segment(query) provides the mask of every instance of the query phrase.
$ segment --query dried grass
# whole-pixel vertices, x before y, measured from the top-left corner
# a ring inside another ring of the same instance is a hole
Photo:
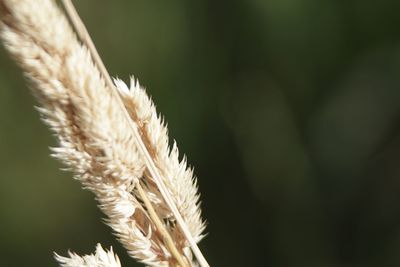
[[[136,81],[132,78],[130,88],[119,80],[111,81],[88,38],[69,1],[63,1],[76,29],[72,28],[67,18],[52,0],[0,0],[0,34],[6,48],[23,70],[32,85],[32,89],[40,104],[39,110],[44,121],[52,130],[58,141],[58,146],[52,149],[53,156],[61,160],[82,184],[84,188],[88,189],[94,193],[101,209],[107,217],[107,222],[131,256],[149,266],[196,266],[196,261],[192,259],[192,250],[201,266],[208,266],[196,244],[202,239],[205,226],[201,216],[196,181],[185,160],[180,161],[177,146],[169,147],[167,129],[157,112],[152,101]],[[56,257],[62,266],[119,266],[119,262],[111,252],[105,252],[99,245],[95,255],[82,257],[70,253],[70,258]]]

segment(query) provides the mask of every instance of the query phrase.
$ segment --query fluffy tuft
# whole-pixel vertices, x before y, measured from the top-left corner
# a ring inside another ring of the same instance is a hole
[[[68,257],[62,257],[55,253],[55,258],[59,263],[61,267],[121,267],[121,265],[118,256],[113,253],[112,248],[108,251],[103,249],[100,244],[98,244],[95,253],[90,255],[80,256],[72,252],[68,252]]]

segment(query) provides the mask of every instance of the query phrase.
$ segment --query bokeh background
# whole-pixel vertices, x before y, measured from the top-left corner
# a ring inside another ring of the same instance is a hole
[[[198,177],[209,235],[201,243],[201,247],[212,266],[337,267],[399,266],[400,262],[400,1],[386,0],[203,0],[197,1],[175,0],[130,0],[108,1],[84,0],[76,4],[111,74],[127,81],[133,73],[149,91],[168,123],[171,137],[177,140],[181,151],[186,154]],[[35,103],[19,70],[0,48],[0,265],[5,267],[34,266],[57,266],[52,257],[53,250],[64,255],[69,248],[81,254],[93,252],[97,242],[114,247],[125,266],[138,266],[126,254],[105,225],[91,193],[82,190],[71,174],[60,171],[61,165],[49,157],[48,147],[55,144],[54,138],[42,123],[33,107]]]

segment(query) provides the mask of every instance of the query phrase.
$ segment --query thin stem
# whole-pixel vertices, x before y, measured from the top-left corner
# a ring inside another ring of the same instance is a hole
[[[162,180],[162,178],[145,145],[142,140],[136,125],[132,122],[126,109],[124,108],[123,112],[128,122],[136,140],[139,152],[141,153],[145,160],[146,165],[158,188],[165,201],[170,208],[176,219],[178,224],[189,243],[194,254],[198,262],[201,267],[209,267],[208,263],[204,257],[192,236],[173,200]],[[88,48],[93,58],[95,64],[98,66],[101,73],[106,82],[107,86],[112,90],[112,94],[114,94],[121,107],[124,107],[123,103],[113,83],[107,70],[104,65],[86,28],[79,16],[71,0],[61,0],[76,32],[81,40]]]
[[[151,203],[141,185],[139,181],[136,186],[140,196],[142,199],[146,208],[147,208],[148,213],[156,227],[161,234],[164,240],[164,242],[181,267],[187,267],[188,265],[182,256],[178,251],[176,247],[174,242],[169,233],[164,226],[162,222],[158,216]]]

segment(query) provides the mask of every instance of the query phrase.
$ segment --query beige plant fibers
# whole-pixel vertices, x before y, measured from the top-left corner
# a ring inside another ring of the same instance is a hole
[[[129,87],[120,80],[111,81],[86,31],[69,0],[63,1],[69,20],[53,0],[0,0],[0,33],[4,46],[24,71],[40,104],[38,108],[44,121],[54,133],[59,146],[52,148],[53,156],[61,160],[85,188],[93,192],[106,218],[107,223],[132,257],[149,266],[209,266],[196,244],[202,239],[205,225],[201,217],[196,181],[185,160],[180,161],[176,143],[170,149],[167,130],[153,103],[139,83],[132,78]],[[121,266],[118,258],[110,251],[105,251],[98,245],[95,254],[82,257],[72,253],[67,257],[55,256],[61,266]]]
[[[69,257],[64,257],[57,255],[56,256],[57,261],[59,262],[61,267],[79,266],[80,267],[121,267],[120,261],[116,255],[114,255],[113,251],[106,251],[102,248],[100,244],[98,244],[94,255],[86,255],[82,257],[74,253],[69,252]]]

